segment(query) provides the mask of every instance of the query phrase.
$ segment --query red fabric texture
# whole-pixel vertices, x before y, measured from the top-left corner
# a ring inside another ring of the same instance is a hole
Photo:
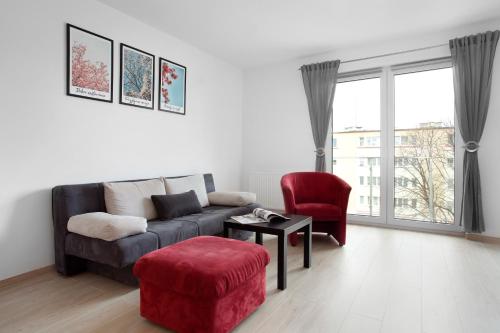
[[[296,172],[284,175],[281,180],[281,186],[285,205],[286,213],[312,216],[313,220],[312,227],[313,232],[324,232],[333,235],[340,245],[345,245],[347,205],[351,189],[351,186],[340,178],[330,173],[318,172]],[[295,233],[290,236],[290,241],[292,245],[297,245],[297,234]]]
[[[331,204],[319,203],[304,203],[300,204],[296,204],[296,214],[304,215],[313,216],[316,221],[330,221],[333,219],[338,219],[342,217],[342,212],[339,206]]]
[[[265,270],[270,258],[266,249],[262,246],[241,241],[210,236],[199,236],[152,252],[139,259],[134,267],[134,274],[139,278],[141,293],[141,315],[150,320],[178,332],[228,332],[265,301]]]

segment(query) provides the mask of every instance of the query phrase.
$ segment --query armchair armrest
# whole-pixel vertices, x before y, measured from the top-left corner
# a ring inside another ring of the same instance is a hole
[[[288,184],[282,179],[281,182],[281,188],[282,190],[286,213],[290,214],[294,214],[296,212],[295,197],[292,189],[290,185]]]
[[[335,204],[339,206],[342,210],[342,211],[345,216],[347,208],[349,197],[351,190],[352,189],[350,185],[342,179],[337,176],[332,174],[333,179],[332,183],[333,189],[332,189],[334,197],[333,198]]]

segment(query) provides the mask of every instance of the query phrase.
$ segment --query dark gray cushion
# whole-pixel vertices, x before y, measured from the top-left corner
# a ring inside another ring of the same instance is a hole
[[[159,195],[152,195],[151,198],[155,207],[156,211],[158,215],[158,219],[164,220],[171,219],[178,217],[202,212],[202,208],[199,201],[195,191],[191,190],[184,193],[175,194]]]
[[[259,204],[255,203],[240,207],[228,206],[220,206],[214,205],[203,208],[203,213],[216,214],[224,214],[225,217],[228,218],[232,216],[235,216],[247,214],[251,212],[256,208],[262,207]]]
[[[116,240],[111,242],[88,237],[73,233],[66,234],[65,246],[66,254],[75,256],[111,266],[117,268],[122,268],[133,263],[143,255],[158,249],[158,236],[153,233],[147,232]]]
[[[200,235],[213,235],[218,234],[223,232],[223,223],[226,218],[224,213],[205,213],[195,214],[179,217],[178,220],[182,220],[186,223],[190,223],[195,225],[197,229],[197,233]]]
[[[198,231],[199,235],[212,235],[221,234],[223,231],[223,222],[231,216],[248,214],[260,205],[256,204],[251,204],[243,207],[223,206],[210,206],[203,208],[203,212],[200,214],[194,214],[177,218],[176,220],[182,220],[182,221],[195,223],[198,227]]]
[[[191,222],[183,221],[181,218],[164,221],[152,221],[148,222],[148,226],[147,231],[156,234],[159,239],[159,248],[164,247],[175,243],[184,240],[194,237],[198,236],[198,228],[197,224]]]

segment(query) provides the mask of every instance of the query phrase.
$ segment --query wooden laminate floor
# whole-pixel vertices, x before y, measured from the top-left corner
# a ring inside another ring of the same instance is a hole
[[[289,249],[287,291],[276,290],[276,238],[264,237],[265,246],[272,252],[272,261],[267,270],[267,300],[259,309],[237,327],[235,332],[399,332],[453,333],[462,332],[500,332],[500,246],[470,241],[460,238],[431,234],[349,225],[347,246],[338,248],[334,241],[323,235],[313,235],[313,264],[311,269],[302,268],[302,245]],[[0,288],[0,332],[168,332],[162,328],[146,321],[139,314],[139,295],[138,290],[89,273],[65,279],[54,272],[47,272],[34,278]]]

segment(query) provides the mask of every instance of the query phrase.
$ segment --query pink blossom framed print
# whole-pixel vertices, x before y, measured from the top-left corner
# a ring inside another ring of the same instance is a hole
[[[121,62],[120,75],[120,103],[133,106],[150,109],[154,109],[154,74],[155,56],[125,44],[121,44],[120,51]]]
[[[107,38],[67,23],[67,95],[84,98],[108,102],[112,103],[113,99],[113,40]]]
[[[185,115],[186,103],[186,67],[162,58],[160,58],[159,73],[159,93],[158,110]]]

